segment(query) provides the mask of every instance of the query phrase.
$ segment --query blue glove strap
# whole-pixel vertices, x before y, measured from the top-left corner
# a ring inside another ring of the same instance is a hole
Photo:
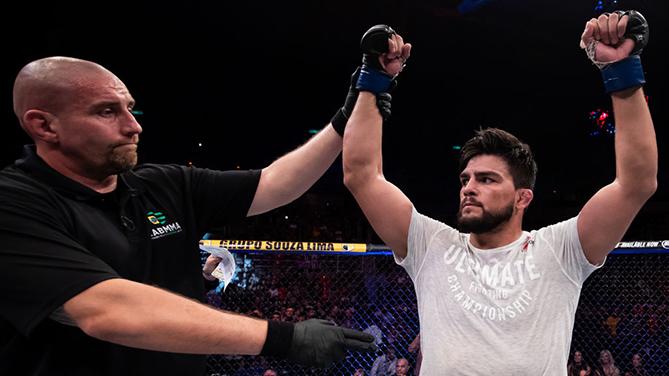
[[[391,85],[392,77],[382,72],[364,65],[363,66],[356,84],[356,88],[361,91],[366,91],[371,92],[376,95],[382,92],[387,92]]]
[[[608,65],[601,70],[601,71],[606,93],[612,93],[634,87],[642,86],[645,82],[645,79],[639,55],[633,55],[624,59]]]

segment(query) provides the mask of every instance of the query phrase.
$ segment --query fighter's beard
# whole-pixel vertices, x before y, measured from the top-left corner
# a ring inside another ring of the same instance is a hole
[[[463,217],[462,212],[463,208],[460,208],[457,214],[457,225],[460,232],[467,233],[471,233],[478,234],[490,232],[492,231],[502,224],[506,222],[512,217],[514,209],[513,203],[497,212],[486,211],[483,207],[480,207],[483,212],[481,216],[477,218],[473,218]]]

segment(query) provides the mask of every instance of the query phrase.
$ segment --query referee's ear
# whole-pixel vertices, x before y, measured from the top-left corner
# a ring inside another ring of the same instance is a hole
[[[57,127],[53,127],[58,120],[54,115],[46,111],[35,109],[30,109],[25,112],[20,119],[21,126],[32,139],[36,142],[40,141],[48,143],[58,143],[58,138]]]

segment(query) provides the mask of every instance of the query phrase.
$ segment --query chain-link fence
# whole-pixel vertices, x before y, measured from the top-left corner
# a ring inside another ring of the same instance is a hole
[[[415,293],[410,279],[403,269],[395,264],[391,255],[332,255],[326,254],[269,252],[253,253],[236,251],[238,273],[235,280],[224,292],[213,290],[208,294],[210,304],[228,310],[273,320],[298,321],[314,317],[332,320],[340,325],[366,331],[376,335],[380,350],[375,354],[352,354],[344,361],[326,370],[309,369],[270,358],[243,356],[210,356],[208,364],[208,375],[260,376],[269,368],[281,375],[353,375],[357,369],[363,369],[368,376],[373,367],[394,367],[392,359],[407,358],[413,369],[419,355],[412,344],[419,332]],[[632,354],[639,353],[649,375],[669,375],[669,312],[667,305],[669,299],[668,254],[637,255],[612,255],[602,269],[594,273],[585,284],[576,317],[572,350],[581,352],[593,368],[598,365],[600,351],[609,350],[623,374],[631,367]]]
[[[598,365],[601,352],[608,350],[621,372],[621,376],[633,368],[631,360],[634,354],[640,354],[642,365],[648,375],[669,376],[669,254],[656,254],[611,255],[601,270],[595,272],[585,283],[576,316],[572,345],[572,352],[581,351],[587,362],[594,367]]]

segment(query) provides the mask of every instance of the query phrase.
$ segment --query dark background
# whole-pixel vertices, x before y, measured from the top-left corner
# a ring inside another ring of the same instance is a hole
[[[430,1],[381,1],[299,1],[289,2],[235,1],[159,2],[34,2],[2,6],[2,74],[0,94],[3,121],[0,160],[6,166],[20,155],[21,145],[29,142],[12,114],[11,91],[15,74],[29,61],[51,55],[65,55],[96,61],[117,74],[128,86],[144,114],[137,118],[144,127],[140,149],[141,162],[179,163],[221,169],[260,168],[307,140],[311,129],[321,129],[344,100],[350,74],[361,60],[357,45],[363,32],[376,23],[390,24],[415,48],[394,94],[393,115],[384,132],[384,166],[387,178],[404,190],[420,211],[450,222],[457,206],[457,152],[452,146],[462,145],[480,127],[495,126],[511,131],[533,147],[539,167],[535,201],[526,219],[530,229],[575,215],[591,194],[614,178],[613,137],[589,135],[596,128],[587,115],[596,108],[610,109],[610,100],[604,93],[599,73],[577,45],[586,20],[599,14],[596,1],[554,0]],[[603,10],[636,9],[645,14],[651,28],[650,43],[642,55],[647,81],[646,89],[657,132],[660,151],[660,189],[633,225],[627,239],[669,239],[666,155],[668,97],[666,64],[660,57],[668,42],[668,8],[664,1],[622,1],[603,1]],[[311,191],[352,201],[342,184],[340,160]],[[359,216],[346,204],[340,215]]]

